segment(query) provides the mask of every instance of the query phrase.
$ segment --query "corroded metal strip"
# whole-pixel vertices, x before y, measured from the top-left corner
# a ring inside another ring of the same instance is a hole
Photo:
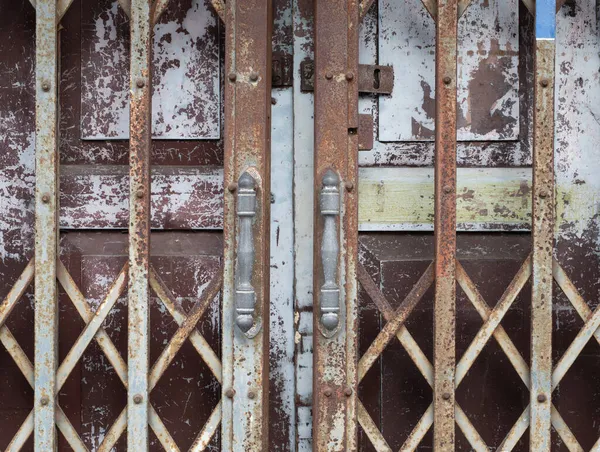
[[[436,66],[435,187],[435,289],[434,336],[434,450],[454,450],[455,436],[455,417],[454,413],[455,397],[455,325],[456,319],[455,302],[456,292],[455,271],[456,249],[456,88],[457,66],[457,0],[437,0],[436,39]]]
[[[357,287],[356,275],[358,224],[357,210],[358,122],[358,41],[359,7],[357,0],[345,0],[337,2],[315,2],[315,155],[314,180],[321,182],[328,171],[335,172],[340,182],[341,205],[339,215],[336,219],[336,235],[339,241],[338,275],[340,314],[338,330],[332,335],[324,333],[320,317],[322,298],[316,295],[314,302],[314,337],[313,443],[314,451],[356,451],[356,409],[357,353],[356,349]],[[315,190],[314,239],[314,294],[319,294],[324,282],[323,264],[321,247],[324,221],[319,209],[319,190]]]
[[[154,8],[153,17],[152,23],[155,24],[157,23],[169,4],[169,0],[156,0],[154,4]]]
[[[227,188],[224,198],[224,268],[223,291],[223,351],[222,448],[231,452],[245,451],[256,452],[268,449],[268,392],[269,320],[270,228],[270,141],[272,0],[228,0],[225,6],[226,51],[225,62],[227,78],[225,85],[225,140],[224,184]],[[245,171],[255,180],[256,198],[256,215],[252,224],[253,236],[263,238],[255,243],[252,285],[255,291],[256,307],[254,314],[255,326],[251,335],[244,334],[235,324],[235,280],[236,244],[238,240],[239,224],[236,212],[236,192],[239,178]]]
[[[38,0],[36,7],[36,175],[35,200],[35,336],[34,445],[36,450],[53,451],[57,446],[57,438],[55,426],[55,416],[57,403],[54,391],[58,358],[58,308],[56,274],[56,265],[58,241],[57,213],[58,209],[58,132],[57,128],[58,116],[57,62],[58,50],[56,19],[57,13],[55,0]]]
[[[147,451],[149,444],[148,433],[149,392],[148,384],[150,324],[149,291],[150,207],[151,92],[152,6],[151,0],[132,0],[130,28],[131,39],[130,82],[130,181],[129,268],[128,313],[128,375],[127,442],[129,450]]]
[[[34,259],[31,259],[5,298],[0,306],[0,327],[3,327],[8,317],[34,278],[34,270],[35,268]]]
[[[392,452],[391,448],[366,410],[363,404],[358,400],[357,407],[357,419],[371,443],[377,452]]]
[[[555,0],[538,0],[536,7],[535,22],[536,34],[535,53],[533,140],[533,197],[532,246],[533,252],[531,322],[531,333],[530,444],[532,449],[541,451],[550,450],[551,438],[551,394],[552,358],[552,286],[553,282],[552,269],[554,238],[555,208],[554,181],[554,72],[555,50]]]
[[[199,434],[194,441],[189,450],[191,452],[199,452],[205,450],[209,444],[217,430],[221,421],[222,416],[221,401],[219,401],[217,405],[211,414],[208,420],[204,426]]]
[[[219,17],[223,22],[225,22],[226,12],[226,6],[223,0],[211,0],[211,3],[215,11]]]

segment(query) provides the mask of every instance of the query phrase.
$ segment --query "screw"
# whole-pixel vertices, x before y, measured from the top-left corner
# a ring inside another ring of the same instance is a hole
[[[234,82],[236,81],[237,77],[238,76],[234,73],[230,73],[228,76],[229,81]]]
[[[248,398],[251,399],[255,399],[256,395],[254,391],[249,391],[248,394]]]
[[[259,77],[258,73],[254,72],[251,72],[250,77],[249,75],[250,81],[255,82],[257,81]]]
[[[41,396],[40,402],[42,406],[47,406],[49,403],[49,398],[47,396],[43,396],[42,398]]]
[[[448,392],[444,392],[442,395],[442,398],[445,400],[450,400],[451,396],[452,395]]]
[[[446,75],[443,79],[443,83],[447,85],[449,85],[452,81],[451,77],[447,76]]]
[[[143,400],[143,396],[140,394],[135,394],[133,398],[133,402],[136,404],[141,404]]]
[[[542,87],[548,87],[549,85],[549,81],[546,79],[542,79],[540,83]]]
[[[543,189],[541,189],[539,193],[539,197],[543,199],[547,198],[548,196],[548,194],[547,190]]]
[[[354,74],[352,72],[348,72],[347,74],[346,72],[346,80],[351,81],[354,79]]]
[[[344,391],[344,394],[348,397],[350,397],[353,393],[353,391],[351,387],[346,387]]]
[[[140,189],[136,191],[136,196],[139,200],[140,199],[144,197],[144,193],[143,190]]]
[[[228,186],[228,191],[232,193],[236,191],[237,189],[237,184],[235,183],[230,183]]]
[[[351,181],[346,181],[345,183],[345,187],[348,192],[350,192],[352,191],[354,187],[354,183]]]
[[[50,199],[50,195],[48,193],[44,193],[42,196],[42,202],[46,204],[49,203]]]
[[[537,397],[537,401],[540,403],[544,403],[546,400],[546,396],[543,394],[539,394]]]
[[[328,388],[329,389],[325,389],[324,394],[327,397],[331,397],[332,395],[332,390]]]
[[[143,88],[145,85],[145,80],[142,78],[138,78],[136,82],[136,86],[139,88]]]
[[[443,188],[444,193],[449,194],[452,192],[452,187],[447,185]]]
[[[226,397],[230,399],[234,398],[235,392],[232,388],[228,388],[225,392]]]
[[[48,81],[44,81],[41,86],[43,91],[48,92],[50,89],[50,83]]]
[[[325,77],[327,80],[331,80],[333,77],[333,76],[332,72],[328,71],[327,73],[326,71]]]

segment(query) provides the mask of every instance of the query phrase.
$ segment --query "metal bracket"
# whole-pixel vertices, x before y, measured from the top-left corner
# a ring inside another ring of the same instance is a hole
[[[391,94],[393,89],[394,79],[394,71],[392,66],[368,65],[358,65],[358,91],[362,93]],[[314,61],[310,60],[301,61],[301,90],[307,92],[314,91]],[[343,77],[347,79],[349,74],[343,74]]]
[[[293,58],[291,54],[280,52],[274,52],[272,55],[272,87],[288,87],[293,86]]]

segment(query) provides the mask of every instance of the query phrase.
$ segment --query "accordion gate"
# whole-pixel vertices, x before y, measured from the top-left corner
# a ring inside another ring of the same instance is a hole
[[[119,6],[130,20],[128,177],[128,236],[117,240],[128,253],[98,305],[91,304],[68,264],[61,256],[60,187],[61,59],[59,30],[72,0],[29,0],[35,11],[35,238],[32,256],[0,304],[0,341],[33,391],[33,408],[15,432],[2,429],[2,437],[9,436],[7,450],[91,449],[58,397],[92,343],[99,348],[126,392],[126,401],[94,450],[148,450],[158,446],[173,452],[181,448],[151,395],[184,346],[190,345],[216,381],[219,397],[188,449],[192,450],[255,451],[278,450],[324,451],[393,450],[375,417],[361,398],[361,385],[389,345],[398,341],[430,389],[433,399],[399,449],[416,451],[430,433],[434,450],[455,450],[460,433],[472,450],[514,450],[527,434],[530,451],[551,451],[555,434],[569,451],[584,449],[553,401],[553,393],[590,341],[600,342],[600,307],[593,310],[555,257],[556,203],[555,171],[556,13],[565,2],[522,0],[534,20],[535,38],[529,51],[533,59],[532,171],[530,251],[495,305],[490,305],[458,256],[457,208],[457,152],[458,22],[475,0],[421,0],[420,4],[435,22],[435,60],[434,257],[400,304],[392,303],[365,262],[360,262],[360,174],[359,57],[361,23],[374,6],[374,0],[295,1],[289,4],[296,28],[296,48],[314,55],[314,135],[295,136],[297,148],[314,138],[314,160],[305,166],[297,149],[295,190],[296,260],[310,260],[310,278],[297,270],[295,290],[311,292],[311,342],[314,352],[309,400],[298,390],[287,421],[294,444],[273,444],[270,399],[270,294],[280,281],[272,281],[270,227],[278,220],[272,218],[271,159],[278,150],[271,143],[272,80],[276,69],[272,57],[273,1],[267,0],[209,0],[212,8],[224,25],[225,50],[222,86],[224,93],[223,177],[211,195],[223,201],[223,221],[206,228],[223,229],[222,238],[206,239],[217,249],[214,270],[189,309],[185,308],[151,260],[152,148],[153,28],[171,5],[169,0],[119,0]],[[488,444],[455,395],[487,345],[495,341],[529,393],[529,403],[499,444]],[[553,302],[560,288],[584,324],[561,356],[553,358]],[[501,323],[527,285],[531,285],[529,359],[525,359]],[[34,291],[33,362],[7,324],[33,283]],[[430,289],[434,293],[431,361],[406,326]],[[457,354],[457,292],[459,288],[481,319],[481,325],[463,354]],[[59,353],[60,294],[65,293],[83,327],[65,353]],[[155,358],[151,358],[152,298],[176,327]],[[106,324],[120,298],[127,297],[127,357],[121,353],[122,345],[107,332]],[[382,324],[368,344],[361,343],[361,292],[373,305]],[[220,300],[220,351],[200,331],[204,315]],[[300,408],[313,408],[309,448],[300,441]],[[314,13],[314,39],[306,46],[305,23],[297,18],[310,7]],[[294,95],[300,92],[302,53],[294,54]],[[294,98],[294,111],[313,107],[299,96]],[[302,131],[300,120],[290,117],[290,126]],[[286,384],[301,386],[297,373]],[[303,338],[296,319],[296,344]],[[297,372],[303,357],[296,353]],[[311,179],[308,191],[301,178]],[[309,204],[313,215],[303,217]],[[600,438],[591,449],[600,450]]]

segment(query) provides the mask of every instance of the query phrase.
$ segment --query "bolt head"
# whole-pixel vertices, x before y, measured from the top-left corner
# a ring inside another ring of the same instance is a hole
[[[42,396],[40,400],[40,404],[43,406],[47,406],[49,403],[49,398],[46,396]]]
[[[225,396],[230,399],[234,398],[235,392],[232,388],[228,388],[225,392]]]
[[[229,73],[228,77],[229,81],[234,82],[237,80],[237,75],[234,73]]]
[[[259,75],[257,72],[251,72],[250,77],[249,75],[250,81],[254,82],[258,81]]]
[[[539,191],[539,197],[543,199],[547,198],[549,194],[547,190],[543,189]]]
[[[344,394],[348,397],[350,397],[353,393],[353,389],[350,387],[346,387],[344,391]]]
[[[233,193],[234,192],[237,190],[237,184],[235,183],[230,183],[227,188],[229,192]]]
[[[136,196],[138,199],[142,199],[144,197],[144,193],[143,190],[140,189],[136,191]]]
[[[331,389],[328,388],[324,390],[324,393],[325,397],[331,397],[333,393]]]
[[[544,403],[547,399],[545,394],[538,394],[537,399],[538,402],[540,403]]]
[[[346,181],[345,183],[345,187],[347,191],[351,192],[354,188],[354,183],[351,181]]]
[[[549,85],[549,81],[546,79],[542,79],[540,82],[541,86],[544,87],[548,87]]]
[[[447,76],[446,75],[443,79],[443,83],[447,85],[449,85],[452,81],[451,77]]]
[[[328,81],[329,80],[333,79],[333,73],[331,71],[327,71],[325,75],[325,77]]]
[[[141,394],[137,394],[133,396],[133,402],[136,404],[141,404],[143,400],[143,396]]]
[[[41,86],[43,91],[47,92],[50,91],[50,83],[48,81],[44,81]]]
[[[253,391],[249,391],[248,394],[248,398],[251,399],[255,399],[256,397],[256,393]]]
[[[444,392],[442,395],[442,398],[445,400],[450,400],[451,396],[452,395],[448,392]]]
[[[445,194],[449,194],[452,193],[452,187],[447,185],[448,186],[444,186],[443,190]]]
[[[42,202],[46,204],[50,202],[50,195],[48,193],[44,193],[42,196]]]
[[[145,85],[145,80],[141,78],[138,78],[136,82],[136,86],[139,88],[143,88]]]
[[[352,72],[347,72],[346,75],[346,80],[348,81],[352,81],[354,78],[354,73]]]

